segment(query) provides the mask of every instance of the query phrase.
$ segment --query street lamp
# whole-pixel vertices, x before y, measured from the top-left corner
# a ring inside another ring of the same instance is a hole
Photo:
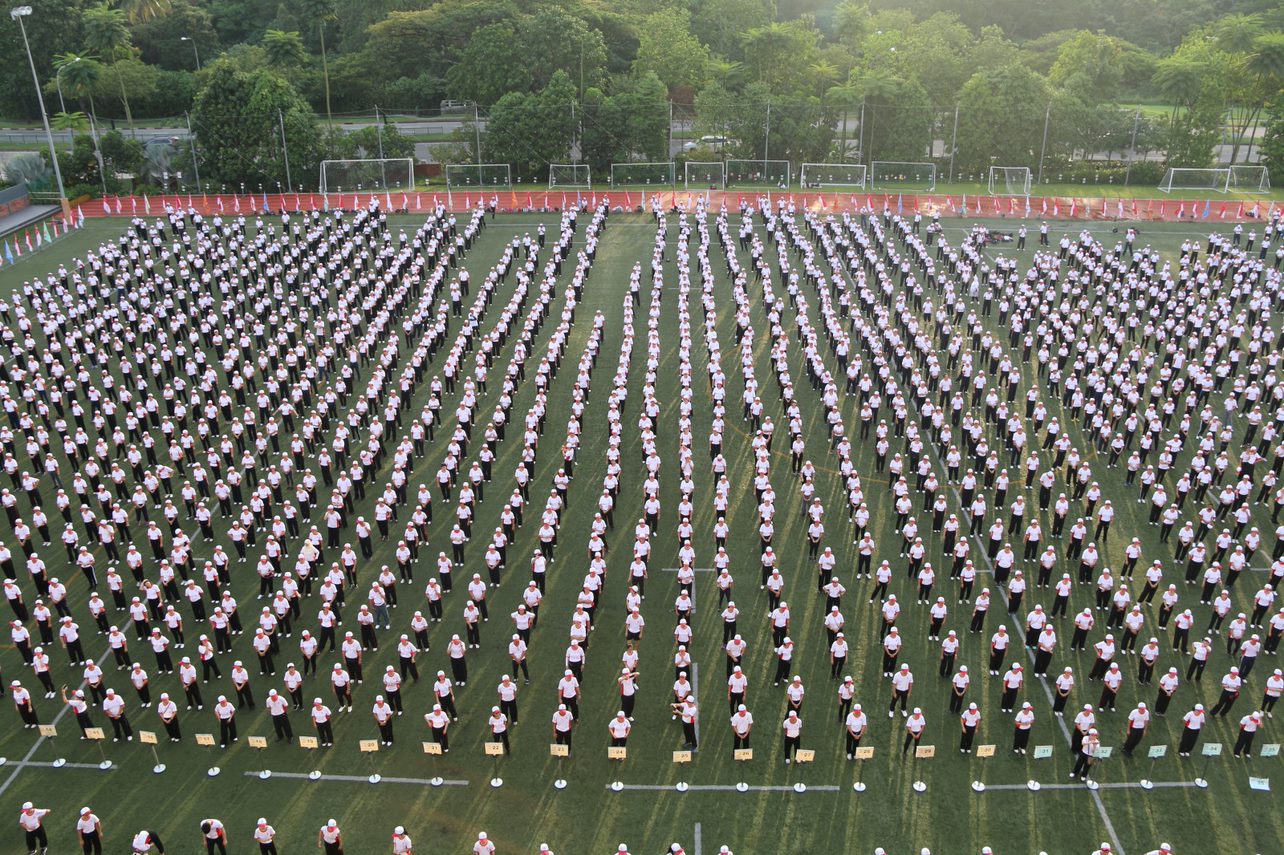
[[[72,61],[61,66],[57,70],[55,76],[55,81],[60,103],[60,109],[62,113],[66,114],[66,110],[65,103],[61,86],[60,76],[62,72],[71,66],[82,61],[83,57],[76,56]]]
[[[17,22],[21,31],[32,74],[43,125],[47,140],[51,159],[57,183],[60,201],[63,211],[64,218],[69,218],[70,212],[54,142],[37,74],[26,33],[23,18],[32,14],[32,6],[21,6],[10,9],[11,19]]]
[[[179,40],[182,42],[191,42],[194,53],[196,64],[196,69],[199,73],[201,69],[201,63],[196,40],[187,36],[181,36]]]

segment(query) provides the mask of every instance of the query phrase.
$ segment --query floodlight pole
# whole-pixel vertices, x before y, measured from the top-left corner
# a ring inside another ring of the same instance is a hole
[[[1139,111],[1134,114],[1134,122],[1131,135],[1127,163],[1125,173],[1124,184],[1127,185],[1129,181],[1131,166],[1133,160],[1135,156],[1135,151],[1136,139],[1140,116]]]
[[[56,179],[61,207],[64,219],[69,218],[70,211],[56,150],[34,61],[25,29],[23,18],[32,14],[32,6],[18,6],[10,10],[11,19],[19,24],[31,71],[41,115],[43,127],[46,136],[52,164]]]
[[[188,133],[189,148],[192,158],[198,190],[200,186],[199,167],[198,159],[194,145],[194,137],[191,126],[190,113],[185,110],[185,116]]]
[[[1050,112],[1051,104],[1049,103],[1045,111],[1045,123],[1043,132],[1040,156],[1039,162],[1037,183],[1042,184],[1044,160],[1045,152],[1050,119]]]
[[[960,108],[958,103],[956,103],[950,152],[949,169],[949,183],[953,183],[954,173],[955,156],[957,148],[957,134]]]
[[[288,156],[288,147],[282,110],[278,109],[279,124],[280,128],[283,151],[284,164],[286,176],[286,186],[289,187],[293,186],[290,173],[290,168]]]

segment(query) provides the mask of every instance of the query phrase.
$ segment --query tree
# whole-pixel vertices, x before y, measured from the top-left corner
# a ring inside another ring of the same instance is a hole
[[[446,75],[447,89],[455,97],[472,100],[480,104],[494,104],[505,92],[527,89],[529,82],[523,73],[523,63],[513,55],[517,29],[511,21],[503,21],[479,28],[468,41],[458,62],[451,67]]]
[[[698,87],[706,81],[711,53],[691,32],[691,16],[685,9],[667,9],[647,16],[639,25],[639,45],[633,68],[634,74],[654,73],[671,91],[681,86]]]
[[[140,49],[140,57],[146,62],[159,65],[170,70],[196,70],[196,54],[193,49],[194,42],[204,61],[211,61],[219,54],[220,41],[210,12],[204,4],[196,5],[197,0],[173,0],[169,14],[134,24],[131,29],[134,44]],[[183,41],[184,37],[192,41]]]
[[[847,131],[851,111],[860,107],[864,94],[858,80],[849,80],[831,87],[826,94],[826,100],[833,107],[842,111],[840,122],[840,140],[836,153],[832,156],[839,162],[846,162],[849,156],[848,149]]]
[[[306,54],[300,34],[294,31],[288,32],[272,29],[268,29],[264,35],[262,43],[271,65],[278,68],[285,68],[300,65],[306,60]]]
[[[622,149],[617,152],[617,157],[621,160],[637,157],[650,161],[669,161],[668,138],[670,128],[668,94],[664,83],[653,73],[633,77],[623,84],[613,99],[622,117],[620,128],[624,129],[621,138]]]
[[[134,128],[125,76],[126,65],[121,61],[132,54],[129,31],[126,14],[119,9],[112,8],[104,2],[85,11],[84,16],[85,39],[88,47],[106,59],[110,64],[106,70],[109,75],[113,75],[118,83],[127,123],[133,133]]]
[[[313,112],[308,104],[285,79],[270,71],[241,72],[223,59],[212,65],[205,84],[198,94],[192,109],[192,123],[205,175],[212,181],[270,187],[286,179],[285,153],[282,149],[281,129],[284,124],[291,176],[296,183],[310,183],[320,158],[320,141]]]
[[[119,6],[131,23],[137,23],[154,19],[168,14],[171,7],[170,0],[118,0]]]
[[[742,40],[746,64],[752,69],[756,80],[764,83],[771,94],[793,94],[803,88],[807,67],[812,61],[817,48],[818,33],[804,21],[792,21],[788,23],[775,23],[752,29],[745,33]]]
[[[88,98],[91,116],[94,112],[93,101],[93,91],[102,76],[102,66],[93,55],[80,55],[73,53],[61,53],[54,58],[55,80],[61,80],[65,92],[76,98]]]
[[[960,93],[957,162],[963,171],[983,172],[991,165],[1030,166],[1037,162],[1049,93],[1046,81],[1036,73],[1020,65],[1011,65],[997,69],[978,71],[964,85]]]
[[[1284,97],[1279,97],[1274,102],[1267,121],[1260,150],[1261,154],[1262,164],[1268,167],[1276,176],[1284,175]]]
[[[692,5],[692,33],[714,53],[731,60],[744,60],[741,37],[751,29],[769,25],[776,17],[775,3],[771,0],[697,0]]]
[[[550,86],[558,71],[562,72],[577,93],[589,86],[603,86],[606,81],[606,46],[601,32],[591,28],[581,19],[560,8],[544,8],[534,14],[521,18],[518,23],[516,56],[521,57],[532,90],[543,90]]]
[[[862,154],[866,163],[876,160],[917,162],[925,159],[931,139],[933,110],[925,88],[913,78],[901,78],[887,75],[869,74],[856,81],[864,100],[864,125],[861,129]]]
[[[328,125],[332,128],[333,124],[331,104],[330,81],[325,39],[325,31],[327,23],[335,18],[336,0],[300,0],[308,16],[317,22],[317,31],[319,36],[323,75],[326,112]]]
[[[1111,100],[1123,79],[1123,49],[1121,41],[1105,35],[1083,31],[1062,43],[1049,73],[1049,80],[1055,86],[1071,89],[1077,94],[1095,101]]]
[[[1156,65],[1153,83],[1163,96],[1176,106],[1170,115],[1165,145],[1167,166],[1205,168],[1211,163],[1213,150],[1219,136],[1227,97],[1227,76],[1230,57],[1206,39],[1199,38],[1186,41],[1171,55],[1160,60]]]

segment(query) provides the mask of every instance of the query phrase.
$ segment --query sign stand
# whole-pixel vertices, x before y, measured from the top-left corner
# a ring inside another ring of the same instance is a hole
[[[424,753],[427,755],[441,756],[443,752],[440,744],[434,741],[426,741],[422,743]],[[444,779],[438,775],[434,775],[429,782],[433,787],[439,787],[443,785]]]
[[[298,741],[299,747],[306,750],[314,751],[318,749],[319,745],[319,739],[315,736],[299,736]],[[322,777],[322,773],[318,770],[314,770],[308,773],[308,779],[312,781],[317,781]]]
[[[557,777],[554,782],[555,788],[561,790],[566,788],[567,782],[563,775],[562,768],[564,759],[569,756],[569,746],[562,744],[553,743],[549,745],[549,752],[551,757],[556,757],[558,761],[557,766]]]
[[[267,741],[266,737],[258,736],[247,736],[247,745],[257,753],[261,757],[262,751],[267,748]],[[264,768],[258,773],[258,777],[262,780],[266,780],[270,778],[272,774],[271,770]]]
[[[801,780],[802,776],[802,765],[814,762],[815,756],[815,750],[809,749],[798,749],[795,754],[795,765],[799,767],[798,772],[799,780],[794,784],[793,788],[796,793],[805,793],[807,788],[805,783]]]
[[[105,738],[104,728],[98,727],[85,728],[84,734],[86,739],[94,741],[100,751],[101,761],[98,765],[100,769],[105,770],[110,769],[112,765],[111,761],[106,758],[104,749],[102,744]]]
[[[738,764],[752,761],[753,757],[753,749],[749,748],[734,749],[733,755],[734,759]],[[746,781],[741,780],[736,783],[735,787],[737,791],[743,793],[748,791],[749,785]]]
[[[1201,772],[1194,780],[1196,787],[1205,788],[1209,786],[1206,776],[1211,757],[1221,757],[1223,749],[1223,743],[1205,743],[1202,747],[1201,752],[1205,759]]]
[[[40,724],[38,728],[40,736],[52,741],[57,735],[57,730],[55,725],[51,724]],[[62,757],[58,757],[52,763],[53,768],[60,768],[66,764],[66,758]]]
[[[691,764],[693,756],[692,751],[688,750],[677,750],[673,752],[673,764]],[[678,781],[674,788],[679,792],[687,792],[689,788],[689,784],[685,781]]]
[[[216,743],[213,734],[207,733],[198,733],[195,736],[196,745],[204,747],[213,748]],[[212,765],[207,771],[208,777],[215,777],[219,775],[221,771],[217,765]]]
[[[621,764],[627,757],[627,747],[623,746],[609,746],[607,750],[608,760]],[[611,790],[618,793],[624,789],[624,783],[616,778],[610,785]]]
[[[1104,763],[1111,758],[1113,751],[1113,747],[1107,746],[1099,746],[1092,765],[1104,769]],[[1099,781],[1090,777],[1086,782],[1087,787],[1092,790],[1098,790],[1100,785]]]
[[[503,743],[487,741],[484,744],[485,755],[498,758],[503,756]],[[503,779],[499,775],[499,761],[497,758],[493,764],[493,775],[490,781],[491,788],[498,788],[503,786]]]
[[[976,757],[981,760],[987,760],[994,757],[996,752],[996,745],[991,744],[977,746],[976,753]],[[988,763],[981,763],[978,775],[978,779],[973,781],[971,786],[974,791],[978,793],[983,793],[986,789],[984,781],[985,776],[984,771]]]
[[[935,746],[925,746],[919,745],[915,747],[913,771],[917,771],[917,762],[921,759],[925,760],[933,758],[935,753]],[[913,789],[918,793],[922,793],[926,791],[928,787],[927,783],[919,779],[915,779],[912,785]]]
[[[1033,760],[1038,760],[1051,758],[1053,754],[1053,745],[1035,745],[1033,752]],[[1037,792],[1041,789],[1041,785],[1036,779],[1030,779],[1027,783],[1028,789],[1032,792]]]
[[[380,748],[379,740],[369,739],[359,741],[359,749],[362,754],[372,755],[379,752]],[[372,770],[368,778],[369,783],[374,784],[378,784],[381,780],[381,775],[377,772],[373,770],[373,758],[371,761]]]
[[[857,747],[854,756],[857,763],[858,772],[857,781],[852,785],[855,792],[862,793],[866,791],[867,786],[863,781],[863,768],[866,762],[874,757],[875,751],[875,747]]]
[[[166,769],[165,764],[161,763],[158,756],[156,746],[158,742],[157,733],[150,731],[140,731],[138,733],[140,744],[147,745],[151,748],[155,762],[153,769],[154,774],[162,774]]]
[[[1151,745],[1148,750],[1148,756],[1151,761],[1150,772],[1152,777],[1157,760],[1166,756],[1167,752],[1167,745]],[[1139,785],[1142,789],[1150,791],[1155,787],[1150,775],[1139,780]]]

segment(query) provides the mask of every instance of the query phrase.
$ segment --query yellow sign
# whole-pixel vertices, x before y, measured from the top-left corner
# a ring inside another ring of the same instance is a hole
[[[613,760],[622,761],[627,758],[627,748],[623,746],[610,746],[608,749],[608,759]]]
[[[693,754],[691,750],[679,750],[673,752],[673,762],[676,764],[688,763],[692,762]]]
[[[250,748],[259,750],[266,749],[267,745],[267,741],[266,737],[258,736],[250,736],[246,739]]]
[[[359,750],[363,753],[371,753],[378,752],[380,748],[379,740],[367,739],[359,741]]]
[[[560,758],[569,756],[569,746],[562,744],[558,744],[554,743],[549,745],[549,750],[550,756]]]
[[[140,744],[149,745],[154,745],[158,744],[157,734],[155,732],[147,731],[139,731],[138,733]]]
[[[935,753],[935,746],[920,746],[922,745],[916,747],[915,754],[916,759],[926,759],[933,758]]]
[[[319,746],[319,742],[318,737],[312,736],[300,736],[298,739],[299,746],[304,749],[317,749]]]
[[[504,752],[502,743],[487,741],[484,745],[485,755],[490,756],[502,756]]]
[[[979,758],[989,758],[995,756],[996,750],[996,746],[992,744],[978,746],[976,750],[976,756]]]
[[[814,762],[815,756],[815,750],[809,749],[800,749],[796,751],[795,759],[798,764]]]
[[[41,724],[39,727],[39,733],[41,737],[48,738],[53,738],[57,736],[57,730],[55,726],[51,724]]]
[[[736,749],[733,753],[734,761],[747,762],[753,760],[753,749]]]
[[[86,739],[93,740],[103,740],[105,736],[104,728],[99,727],[84,728],[84,735]]]
[[[205,734],[199,733],[195,735],[196,744],[200,746],[211,747],[215,745],[215,737],[211,734]]]
[[[424,754],[441,756],[443,752],[441,745],[435,742],[422,742]]]
[[[858,747],[855,752],[855,759],[861,761],[866,761],[872,759],[875,753],[875,747]]]

